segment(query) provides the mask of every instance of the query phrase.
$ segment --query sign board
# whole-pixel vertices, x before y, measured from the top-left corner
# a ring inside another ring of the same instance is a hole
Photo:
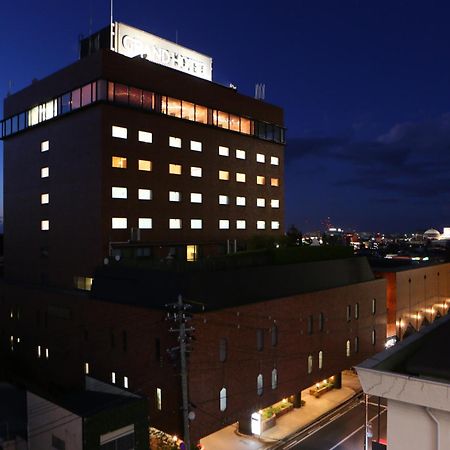
[[[115,22],[114,51],[131,58],[140,56],[148,60],[197,77],[212,81],[212,58],[152,34],[124,24]]]

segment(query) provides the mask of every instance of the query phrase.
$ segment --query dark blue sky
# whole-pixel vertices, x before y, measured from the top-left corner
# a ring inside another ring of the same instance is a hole
[[[449,1],[377,0],[304,0],[274,2],[248,1],[235,3],[170,1],[163,3],[133,0],[115,0],[115,19],[173,40],[177,31],[179,43],[214,57],[214,81],[221,83],[233,82],[242,93],[253,95],[255,82],[266,83],[266,100],[284,107],[288,139],[286,154],[286,222],[295,224],[304,231],[319,228],[321,221],[329,216],[335,225],[362,230],[403,231],[450,225],[450,5]],[[0,98],[6,95],[11,79],[13,92],[27,86],[33,78],[41,78],[75,60],[78,54],[78,35],[88,35],[91,21],[93,31],[105,26],[109,19],[109,0],[43,1],[16,0],[2,4],[0,20]]]

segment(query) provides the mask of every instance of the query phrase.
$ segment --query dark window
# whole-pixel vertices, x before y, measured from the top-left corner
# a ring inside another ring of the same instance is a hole
[[[278,329],[277,325],[274,324],[272,327],[271,334],[272,332],[271,336],[272,346],[277,346],[278,342]]]
[[[134,432],[129,434],[118,438],[114,440],[104,444],[100,445],[100,449],[103,450],[131,450],[135,448],[134,436]]]
[[[376,343],[376,331],[374,328],[372,331],[372,345],[375,345]]]
[[[354,351],[355,353],[359,352],[359,339],[360,338],[356,337],[354,339]]]
[[[123,104],[128,104],[128,87],[124,85],[116,83],[115,86],[115,102]]]
[[[313,332],[313,315],[308,316],[307,329],[308,334],[312,334]]]
[[[65,441],[59,438],[54,435],[52,435],[52,448],[56,450],[65,450]]]
[[[264,333],[262,329],[258,329],[256,335],[256,341],[257,349],[258,351],[262,351],[264,347]]]
[[[155,359],[156,361],[160,361],[161,359],[161,343],[159,338],[155,338]]]
[[[373,298],[372,301],[372,314],[374,315],[376,312],[376,298]]]
[[[359,303],[356,303],[354,309],[354,318],[357,319],[359,318]]]
[[[221,338],[219,342],[219,361],[221,362],[225,362],[227,358],[227,339],[225,338]]]
[[[319,331],[323,331],[324,327],[324,315],[321,311],[319,314]]]
[[[348,323],[351,319],[351,305],[347,305],[346,312],[346,319]]]

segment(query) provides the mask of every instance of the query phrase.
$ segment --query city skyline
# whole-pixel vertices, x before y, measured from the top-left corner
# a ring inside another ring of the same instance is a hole
[[[266,100],[285,109],[287,132],[286,163],[286,225],[293,223],[304,232],[319,228],[322,220],[329,216],[336,225],[360,230],[405,231],[435,227],[441,230],[449,221],[447,170],[450,163],[446,148],[450,145],[449,87],[445,84],[450,65],[445,57],[450,51],[446,22],[450,9],[444,2],[436,2],[424,8],[419,2],[392,5],[387,2],[363,4],[357,1],[346,1],[338,6],[330,2],[301,2],[290,8],[263,9],[254,1],[239,8],[239,15],[230,8],[217,12],[207,3],[159,5],[156,9],[136,1],[127,8],[123,2],[115,1],[115,19],[144,29],[214,57],[214,82],[237,85],[239,92],[253,96],[255,83],[266,83]],[[48,0],[36,5],[23,5],[28,13],[18,18],[19,3],[4,8],[5,23],[0,32],[5,46],[2,52],[7,65],[0,76],[0,96],[5,96],[12,81],[12,93],[31,83],[30,77],[42,78],[77,59],[79,34],[87,35],[105,26],[109,19],[109,2],[97,3],[84,1],[69,15],[58,2]],[[229,23],[234,23],[231,36]],[[175,17],[169,10],[177,11]]]

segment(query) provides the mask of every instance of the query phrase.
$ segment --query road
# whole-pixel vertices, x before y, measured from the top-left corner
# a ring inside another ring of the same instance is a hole
[[[364,402],[360,399],[352,402],[314,426],[300,433],[277,448],[280,450],[364,450],[364,439],[365,409]],[[372,427],[374,439],[378,437],[378,411],[377,398],[369,398],[369,416]],[[386,439],[386,407],[382,404],[380,410],[380,438]],[[372,448],[369,443],[369,450]]]

